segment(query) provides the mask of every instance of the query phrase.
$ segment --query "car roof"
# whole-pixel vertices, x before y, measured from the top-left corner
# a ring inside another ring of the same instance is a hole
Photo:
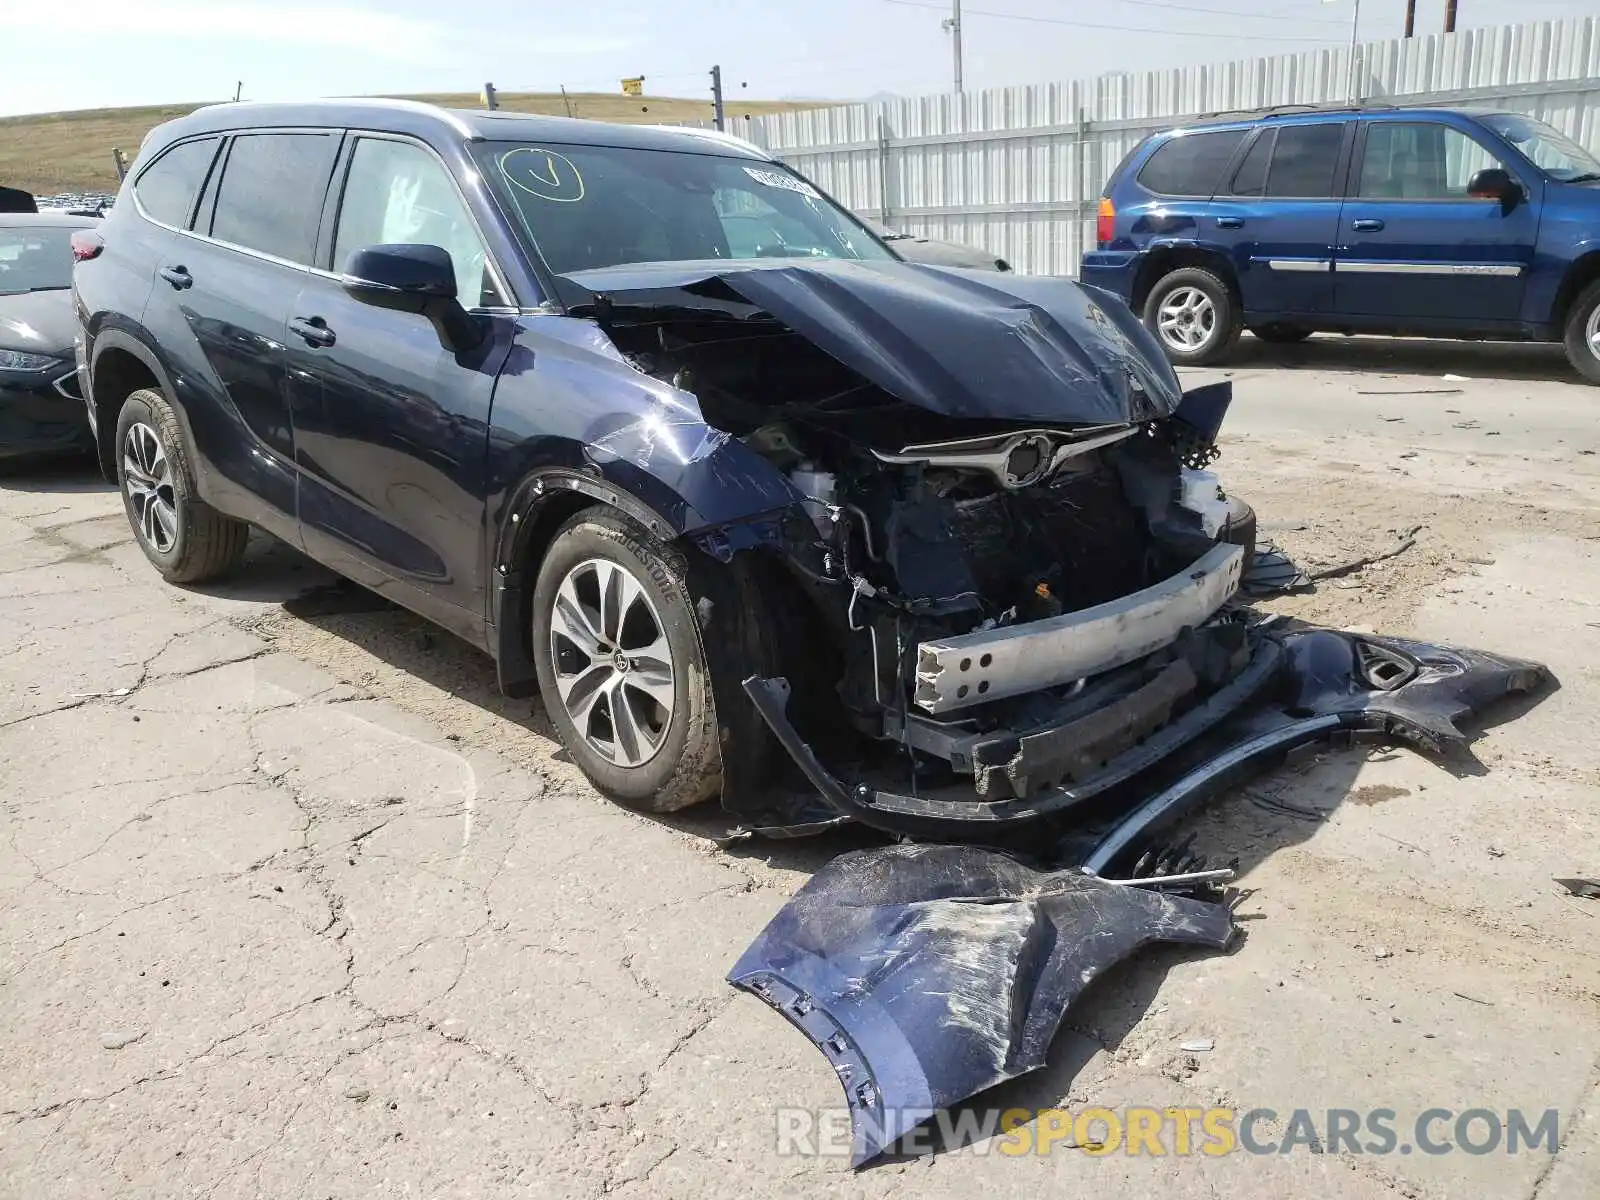
[[[1378,104],[1360,105],[1286,105],[1260,109],[1205,114],[1190,121],[1176,123],[1163,134],[1170,134],[1181,130],[1247,128],[1270,122],[1290,121],[1305,122],[1345,120],[1355,117],[1455,116],[1474,118],[1506,114],[1506,110],[1487,107],[1433,107],[1411,106],[1403,107]]]
[[[63,211],[46,210],[36,213],[10,213],[0,214],[0,228],[37,228],[44,227],[75,228],[96,227],[102,223],[103,218],[79,215]]]
[[[735,157],[764,158],[761,152],[734,137],[706,130],[637,124],[625,124],[503,111],[448,109],[418,101],[378,98],[349,98],[290,103],[238,102],[207,106],[156,128],[148,138],[153,147],[197,134],[275,127],[348,127],[470,141],[513,141],[679,151]]]

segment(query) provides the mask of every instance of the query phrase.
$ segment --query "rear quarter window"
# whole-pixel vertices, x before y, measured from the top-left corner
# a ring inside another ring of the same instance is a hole
[[[1139,173],[1138,182],[1149,191],[1162,195],[1210,198],[1218,188],[1224,171],[1248,131],[1236,129],[1177,133],[1155,151]]]
[[[178,228],[187,228],[196,195],[206,178],[221,139],[213,137],[181,143],[170,148],[141,172],[134,184],[134,191],[139,207],[153,220]]]

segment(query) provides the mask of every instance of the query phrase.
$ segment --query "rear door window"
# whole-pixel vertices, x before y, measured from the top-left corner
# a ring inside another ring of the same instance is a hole
[[[1277,130],[1267,181],[1265,195],[1272,197],[1328,198],[1334,196],[1335,173],[1346,128],[1346,122],[1283,126]]]
[[[197,194],[206,179],[221,138],[211,137],[182,143],[169,149],[140,173],[133,187],[139,207],[152,219],[175,228],[187,228]]]
[[[312,263],[318,223],[339,140],[334,133],[247,134],[235,137],[226,158],[209,234],[216,239],[299,264]]]
[[[1223,172],[1247,132],[1242,130],[1178,133],[1156,150],[1139,174],[1138,182],[1147,189],[1160,195],[1210,198],[1221,183]]]

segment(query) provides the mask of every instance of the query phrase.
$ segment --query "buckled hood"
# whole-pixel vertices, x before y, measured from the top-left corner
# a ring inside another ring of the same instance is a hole
[[[1061,278],[1031,277],[890,261],[821,260],[711,261],[636,264],[557,276],[557,292],[573,315],[594,315],[604,323],[647,323],[681,318],[780,323],[898,400],[952,418],[1061,425],[1130,424],[1168,415],[1182,400],[1178,379],[1154,340],[1119,299]]]

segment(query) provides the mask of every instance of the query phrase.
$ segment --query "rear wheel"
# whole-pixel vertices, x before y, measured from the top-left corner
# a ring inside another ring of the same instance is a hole
[[[1279,324],[1267,324],[1251,327],[1250,332],[1260,340],[1276,344],[1293,344],[1305,341],[1311,334],[1311,329]]]
[[[1579,296],[1569,312],[1565,330],[1564,342],[1569,361],[1589,382],[1600,384],[1600,280],[1588,286]]]
[[[689,564],[683,552],[658,541],[638,524],[611,510],[588,509],[571,518],[556,535],[540,566],[533,596],[532,646],[544,705],[562,743],[585,775],[604,793],[629,808],[658,814],[682,809],[716,795],[723,779],[714,696],[690,587]]]
[[[1221,361],[1237,340],[1242,328],[1238,305],[1230,289],[1222,279],[1205,268],[1187,267],[1172,271],[1157,282],[1147,298],[1143,321],[1161,344],[1169,359],[1177,364],[1195,366]]]
[[[249,526],[225,516],[199,498],[182,429],[171,406],[160,392],[143,388],[130,394],[119,412],[115,440],[117,479],[128,518],[140,549],[169,583],[198,583],[224,576],[236,567],[246,550]]]

